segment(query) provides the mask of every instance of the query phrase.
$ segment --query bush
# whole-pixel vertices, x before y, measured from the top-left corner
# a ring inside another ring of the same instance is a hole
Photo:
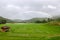
[[[45,20],[41,21],[37,20],[37,21],[34,22],[37,23],[47,23],[47,21]]]
[[[6,20],[0,20],[0,24],[6,24]]]
[[[41,21],[35,21],[35,23],[41,23]]]
[[[60,22],[54,21],[50,22],[49,23],[49,24],[54,25],[60,26]]]

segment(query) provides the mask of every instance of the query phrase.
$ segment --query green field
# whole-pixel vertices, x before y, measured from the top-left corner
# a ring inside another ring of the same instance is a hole
[[[42,24],[44,23],[39,24],[35,23],[25,23],[27,24],[23,23],[18,23],[12,24],[14,23],[10,23],[6,24],[1,24],[0,27],[3,26],[9,26],[10,27],[10,31],[8,32],[0,32],[0,40],[60,40],[60,26],[55,25],[51,25],[47,23]],[[0,30],[1,30],[1,29],[0,28]]]

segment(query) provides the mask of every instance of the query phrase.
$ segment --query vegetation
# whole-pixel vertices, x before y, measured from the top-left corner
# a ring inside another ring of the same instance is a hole
[[[10,23],[15,22],[11,20],[0,16],[0,24]]]
[[[52,19],[48,18],[31,18],[33,19],[25,20],[20,20],[20,23],[46,23],[52,21]],[[16,21],[17,21],[17,20],[16,19]]]
[[[46,23],[52,21],[52,19],[48,18],[33,18],[28,20],[24,20],[16,19],[13,20],[5,18],[0,16],[0,25],[2,22],[13,23]]]
[[[15,20],[11,20],[6,18],[0,17],[0,25],[1,23],[0,28],[4,25],[5,26],[9,26],[10,27],[10,31],[8,32],[1,32],[1,28],[0,31],[0,39],[3,40],[60,40],[60,22],[57,20],[60,20],[59,18],[52,20],[54,19],[46,18],[34,18],[27,20],[18,20],[20,19]],[[7,23],[7,24],[6,25],[6,23]],[[39,23],[39,24],[38,25],[38,23]]]
[[[13,23],[8,23],[6,24],[5,24],[0,25],[1,28],[3,25],[9,26],[10,27],[10,31],[8,32],[0,32],[0,40],[60,40],[60,26],[55,25],[51,25],[47,23],[42,24],[44,23],[37,24],[35,23],[19,23],[11,24]],[[1,29],[0,28],[0,30],[1,30]]]

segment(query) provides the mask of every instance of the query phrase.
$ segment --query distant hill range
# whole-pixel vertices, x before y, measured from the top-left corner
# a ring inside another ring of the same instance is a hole
[[[15,22],[26,23],[34,23],[36,21],[41,21],[45,20],[48,21],[48,18],[31,18],[33,19],[24,20],[16,19],[12,20]]]
[[[18,19],[14,19],[11,21],[18,22],[22,22],[23,20]]]
[[[0,16],[0,20],[5,20],[9,23],[13,22],[18,23],[34,23],[36,21],[45,21],[43,20],[48,21],[48,18],[34,18],[26,20],[16,19],[11,19],[5,18]]]
[[[1,16],[0,15],[0,20],[5,20],[9,23],[11,22],[15,22],[10,19],[6,18],[5,18]]]

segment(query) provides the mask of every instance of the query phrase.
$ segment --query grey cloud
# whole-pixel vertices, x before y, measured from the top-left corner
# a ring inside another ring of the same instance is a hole
[[[43,17],[43,16],[46,17],[46,15],[44,16],[44,13],[48,14],[52,16],[56,16],[56,14],[60,15],[60,0],[0,0],[0,16],[2,16],[13,19],[13,18],[16,19],[14,18],[24,19],[28,19],[36,16],[37,17]],[[40,11],[38,12],[44,12],[40,14],[38,13],[33,13],[34,12],[38,11],[36,12]],[[52,5],[52,8],[48,8],[48,5]],[[29,11],[32,11],[32,13],[31,12],[29,13],[24,13]],[[53,9],[53,6],[57,8],[55,9]],[[11,5],[10,6],[10,7],[7,6]],[[48,15],[47,17],[49,17]],[[43,8],[44,7],[46,8]]]

